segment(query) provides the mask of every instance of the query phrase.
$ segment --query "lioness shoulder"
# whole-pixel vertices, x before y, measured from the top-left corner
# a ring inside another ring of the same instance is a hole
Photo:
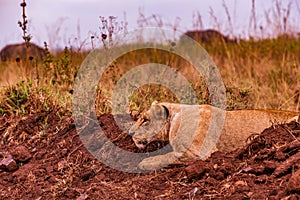
[[[164,155],[156,156],[144,159],[139,165],[140,169],[151,170],[160,168],[176,162],[181,162],[192,159],[205,159],[212,153],[217,150],[224,152],[229,152],[241,147],[245,144],[248,137],[255,133],[259,134],[266,128],[271,126],[272,122],[285,122],[297,119],[298,113],[294,112],[273,110],[241,110],[227,111],[208,105],[187,105],[168,103],[159,103],[155,101],[151,105],[150,109],[144,112],[134,125],[130,128],[129,132],[132,136],[133,140],[138,148],[145,148],[147,144],[153,141],[168,141],[172,147],[173,151]]]

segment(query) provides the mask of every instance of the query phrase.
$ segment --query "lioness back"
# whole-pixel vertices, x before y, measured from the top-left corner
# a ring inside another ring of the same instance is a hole
[[[226,111],[226,117],[225,122],[217,147],[220,151],[224,151],[228,152],[244,146],[246,141],[251,135],[255,134],[259,134],[265,129],[271,126],[272,124],[288,122],[294,119],[296,120],[298,113],[289,111],[267,110],[236,110],[232,111]]]

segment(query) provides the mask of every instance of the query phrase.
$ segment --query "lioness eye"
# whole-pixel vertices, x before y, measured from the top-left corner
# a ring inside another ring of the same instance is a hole
[[[143,123],[145,123],[149,121],[149,119],[145,118],[143,119]]]

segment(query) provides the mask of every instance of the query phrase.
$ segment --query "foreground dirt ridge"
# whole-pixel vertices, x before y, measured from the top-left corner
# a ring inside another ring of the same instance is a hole
[[[73,120],[70,116],[58,117],[54,112],[36,114],[24,117],[0,116],[0,199],[75,199],[79,200],[90,199],[268,199],[300,199],[300,125],[295,122],[288,124],[274,125],[264,131],[261,135],[249,139],[249,144],[244,148],[228,154],[216,152],[208,160],[189,163],[185,166],[175,166],[155,172],[140,174],[133,174],[117,171],[106,166],[95,159],[83,146],[77,134]],[[110,140],[123,149],[134,152],[138,152],[130,136],[120,130],[111,115],[101,115],[99,119],[99,124]],[[153,143],[144,151],[152,151],[164,145],[160,143]],[[116,152],[110,152],[114,156],[118,156]],[[102,148],[99,144],[97,148]]]

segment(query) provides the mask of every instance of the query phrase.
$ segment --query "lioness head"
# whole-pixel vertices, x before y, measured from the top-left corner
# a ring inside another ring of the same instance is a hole
[[[131,134],[136,146],[141,149],[145,148],[150,142],[158,140],[160,141],[164,141],[168,140],[168,134],[170,125],[168,120],[169,116],[169,112],[167,108],[163,105],[159,105],[157,102],[153,102],[149,110],[143,113],[141,116],[134,125],[130,128],[129,132],[130,136]]]

